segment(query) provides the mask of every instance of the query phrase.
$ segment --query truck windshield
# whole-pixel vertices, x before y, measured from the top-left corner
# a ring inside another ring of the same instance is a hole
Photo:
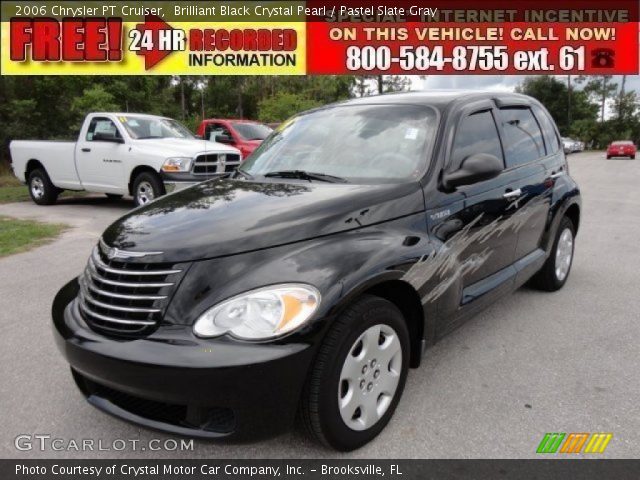
[[[417,179],[425,172],[427,165],[427,155],[433,142],[437,128],[437,115],[431,107],[407,105],[363,105],[359,106],[341,106],[318,110],[292,118],[283,124],[259,146],[241,167],[241,171],[255,177],[260,176],[278,177],[277,172],[307,172],[339,177],[353,183],[388,183]]]
[[[245,140],[264,140],[273,130],[269,127],[265,125],[256,123],[252,123],[232,122],[233,126],[239,135]]]
[[[155,117],[127,116],[118,117],[132,139],[178,138],[193,139],[194,135],[185,127],[175,120],[165,118]]]

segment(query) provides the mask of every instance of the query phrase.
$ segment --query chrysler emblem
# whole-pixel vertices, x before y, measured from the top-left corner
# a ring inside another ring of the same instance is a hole
[[[140,258],[147,256],[160,255],[164,252],[155,251],[145,252],[139,252],[127,251],[119,249],[115,247],[111,247],[107,246],[105,242],[100,238],[99,244],[100,248],[110,261],[117,258],[120,259]]]

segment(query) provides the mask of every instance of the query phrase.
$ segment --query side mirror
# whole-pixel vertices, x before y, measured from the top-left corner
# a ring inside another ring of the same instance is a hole
[[[220,134],[215,136],[215,141],[219,143],[223,143],[230,144],[234,143],[233,139],[229,136]]]
[[[493,155],[482,153],[471,155],[464,160],[458,170],[454,172],[443,175],[443,185],[446,189],[450,190],[460,186],[468,185],[487,180],[497,177],[504,169],[503,163],[500,159]]]
[[[95,132],[92,139],[94,141],[100,141],[116,143],[120,143],[120,144],[124,143],[124,139],[120,138],[101,132]]]

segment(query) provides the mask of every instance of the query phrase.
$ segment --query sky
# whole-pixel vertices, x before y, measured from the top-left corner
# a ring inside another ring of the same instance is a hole
[[[521,83],[527,76],[524,75],[431,75],[425,79],[415,76],[411,76],[412,84],[412,90],[453,89],[473,89],[503,91],[513,91],[517,85]],[[640,92],[640,75],[634,75],[632,76],[627,76],[626,87],[627,91],[634,90]],[[614,76],[614,81],[620,85],[621,76]],[[566,76],[560,76],[560,78],[566,81]]]

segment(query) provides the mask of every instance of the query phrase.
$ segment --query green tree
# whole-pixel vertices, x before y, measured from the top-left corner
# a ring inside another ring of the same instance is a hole
[[[577,80],[579,82],[586,82],[583,91],[589,95],[592,99],[600,105],[600,122],[604,124],[605,118],[605,114],[607,102],[617,91],[617,84],[612,82],[612,75],[601,75],[597,76],[579,76]]]
[[[264,122],[280,122],[300,112],[320,106],[322,104],[312,99],[306,98],[299,94],[289,93],[282,92],[263,100],[259,103],[258,118]]]
[[[571,94],[571,100],[569,100],[569,91],[565,83],[552,76],[532,76],[526,78],[521,85],[516,88],[516,91],[529,95],[539,100],[549,111],[557,124],[560,131],[563,135],[568,135],[571,131],[571,127],[568,123],[568,115],[569,101],[571,102],[571,113],[572,123],[580,120],[589,121],[595,121],[597,117],[598,106],[592,103],[587,92],[576,89],[572,89]]]
[[[84,90],[82,96],[74,98],[71,104],[71,111],[74,116],[74,121],[70,126],[71,130],[78,131],[81,125],[83,118],[89,113],[97,111],[102,111],[107,112],[119,110],[119,105],[117,104],[113,95],[106,91],[104,87],[100,85],[96,85]]]

